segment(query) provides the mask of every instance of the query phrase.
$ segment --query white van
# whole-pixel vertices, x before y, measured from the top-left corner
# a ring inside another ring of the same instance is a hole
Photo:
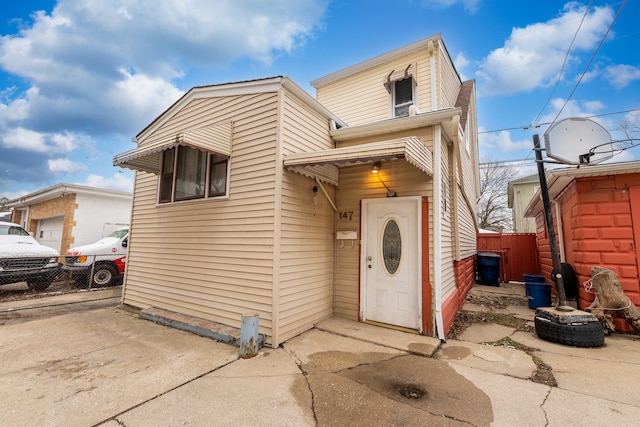
[[[117,229],[110,235],[94,243],[71,248],[67,252],[65,258],[65,265],[61,268],[72,276],[80,286],[98,287],[111,286],[118,283],[125,270],[126,264],[129,226]]]

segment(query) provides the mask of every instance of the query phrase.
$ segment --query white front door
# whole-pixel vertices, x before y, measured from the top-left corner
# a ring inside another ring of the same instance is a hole
[[[362,248],[361,271],[361,316],[363,320],[375,321],[420,330],[421,296],[420,290],[421,272],[421,220],[421,197],[402,197],[396,198],[362,200]]]

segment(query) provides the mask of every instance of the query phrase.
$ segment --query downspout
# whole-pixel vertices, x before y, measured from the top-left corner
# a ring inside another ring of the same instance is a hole
[[[458,179],[460,179],[461,186],[463,184],[462,177],[462,171],[460,150],[459,143],[459,132],[458,132],[460,116],[456,115],[451,119],[452,127],[453,161],[453,167],[449,174],[452,190],[452,206],[451,206],[453,214],[453,236],[455,236],[454,245],[454,260],[459,261],[461,257],[460,255],[459,210],[458,201],[459,203],[458,188]]]
[[[561,262],[565,262],[564,242],[563,233],[562,219],[561,210],[560,204],[556,201],[553,202],[555,209],[556,213],[557,233],[559,250],[560,258]]]
[[[436,328],[438,337],[441,341],[445,341],[442,307],[442,267],[440,257],[442,250],[442,225],[441,225],[442,211],[442,143],[441,139],[442,135],[441,124],[434,125],[434,135],[433,162],[434,166],[433,181],[433,215],[434,249],[432,256],[434,261],[434,282],[435,304]]]
[[[428,43],[428,49],[430,58],[429,63],[430,73],[431,95],[431,111],[437,110],[437,90],[438,88],[436,78],[436,73],[435,66],[436,68],[435,57],[435,48],[434,44],[431,39]]]

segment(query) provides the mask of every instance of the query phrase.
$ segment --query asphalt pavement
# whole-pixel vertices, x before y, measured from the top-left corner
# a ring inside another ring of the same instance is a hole
[[[139,318],[137,312],[119,306],[119,288],[0,304],[0,405],[2,426],[265,426],[636,426],[640,417],[640,338],[632,335],[607,336],[604,348],[574,348],[541,340],[532,332],[484,322],[471,325],[456,339],[442,343],[436,339],[334,317],[322,321],[314,328],[286,342],[278,349],[262,348],[256,358],[239,359],[237,347]],[[497,312],[532,321],[534,311],[519,305],[499,309],[466,304],[464,310]],[[520,294],[519,286],[473,287],[472,294]],[[57,306],[71,306],[76,308],[19,322],[11,318]],[[557,386],[531,381],[541,362],[552,370]],[[494,344],[506,337],[530,350]]]

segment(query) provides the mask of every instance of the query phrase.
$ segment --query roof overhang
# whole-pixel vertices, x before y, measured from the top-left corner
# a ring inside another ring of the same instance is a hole
[[[284,167],[289,170],[314,179],[318,179],[333,185],[338,185],[338,167],[375,162],[383,160],[404,159],[428,175],[433,175],[433,160],[431,151],[418,137],[412,136],[410,137],[402,138],[338,148],[314,152],[298,153],[287,155],[284,160]]]
[[[423,112],[408,117],[396,118],[354,126],[344,127],[330,131],[330,135],[334,141],[340,142],[358,138],[368,137],[397,132],[403,132],[435,125],[442,125],[443,132],[450,140],[453,133],[458,130],[453,128],[454,118],[458,117],[463,113],[460,107],[451,107],[438,110]]]
[[[179,134],[174,137],[157,141],[130,151],[116,155],[113,160],[113,165],[140,171],[156,174],[160,174],[162,152],[166,150],[179,146],[187,146],[199,150],[214,152],[221,155],[230,157],[232,149],[232,122],[224,122],[213,125],[186,131]]]
[[[53,186],[24,195],[6,202],[5,206],[11,208],[19,208],[24,206],[28,206],[72,194],[84,194],[94,196],[109,197],[107,198],[130,200],[132,199],[132,193],[73,184],[60,183]]]
[[[606,176],[633,173],[640,173],[640,162],[627,162],[602,164],[595,166],[586,166],[570,168],[555,169],[546,172],[547,183],[550,199],[553,200],[575,179],[582,178]],[[525,217],[534,217],[544,209],[540,191],[537,191],[523,213]]]

